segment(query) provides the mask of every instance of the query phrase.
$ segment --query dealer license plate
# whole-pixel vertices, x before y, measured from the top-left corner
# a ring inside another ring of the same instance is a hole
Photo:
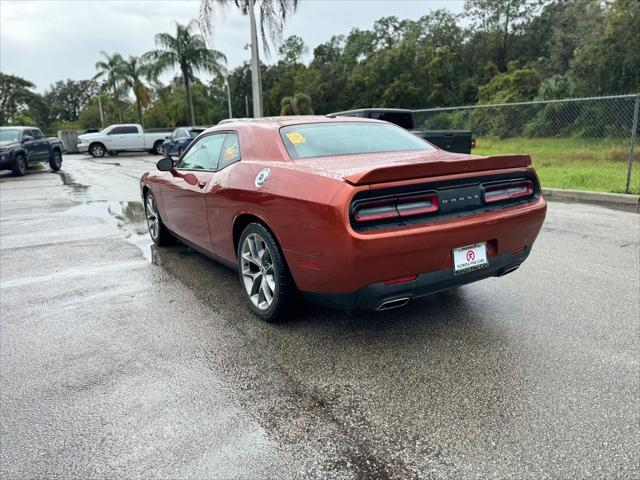
[[[486,242],[454,249],[452,250],[453,256],[454,274],[457,275],[488,267],[488,261],[487,257]]]

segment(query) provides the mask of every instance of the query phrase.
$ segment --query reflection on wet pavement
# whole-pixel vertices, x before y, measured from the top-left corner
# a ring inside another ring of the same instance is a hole
[[[81,200],[87,198],[87,191],[89,188],[88,186],[76,182],[71,174],[62,170],[57,173],[62,180],[64,185],[67,187],[71,194],[74,199],[79,199]]]
[[[127,242],[139,248],[144,257],[151,263],[151,248],[152,241],[148,234],[144,208],[142,202],[93,201],[88,201],[76,205],[66,210],[64,214],[70,215],[87,216],[100,218],[113,225],[122,231],[123,235]]]

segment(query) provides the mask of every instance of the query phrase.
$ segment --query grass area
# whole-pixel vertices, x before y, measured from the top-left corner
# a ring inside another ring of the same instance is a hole
[[[502,139],[485,137],[477,139],[473,154],[486,155],[517,153],[525,153],[530,155],[543,187],[623,193],[626,185],[629,139],[590,139],[568,138],[516,138]],[[640,194],[640,146],[636,147],[630,188],[632,193]]]

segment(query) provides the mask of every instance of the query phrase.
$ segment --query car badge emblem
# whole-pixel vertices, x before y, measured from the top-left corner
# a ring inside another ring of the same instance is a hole
[[[268,178],[270,174],[270,168],[266,168],[261,171],[260,171],[256,177],[255,182],[255,186],[258,187],[262,186]]]

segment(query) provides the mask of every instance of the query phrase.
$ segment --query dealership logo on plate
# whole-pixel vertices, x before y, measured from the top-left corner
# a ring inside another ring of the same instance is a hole
[[[266,168],[259,172],[259,173],[256,177],[255,182],[255,186],[258,187],[262,186],[268,178],[270,174],[270,169]]]

